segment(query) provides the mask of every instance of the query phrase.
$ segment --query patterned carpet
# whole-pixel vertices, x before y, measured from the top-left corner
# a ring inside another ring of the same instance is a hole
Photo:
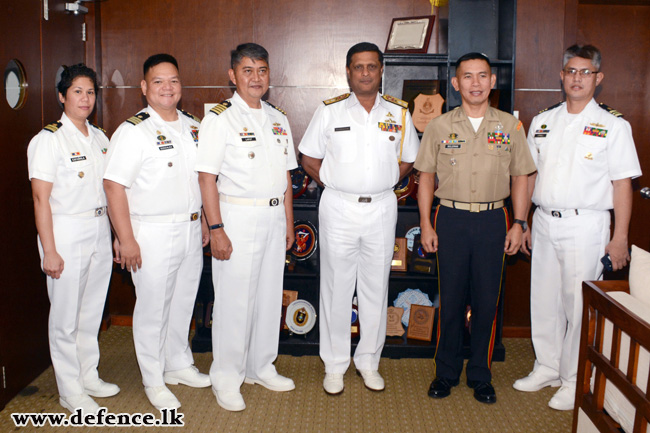
[[[380,371],[386,380],[386,391],[378,393],[367,390],[352,365],[345,376],[346,389],[340,396],[327,396],[322,389],[323,365],[319,358],[312,356],[296,357],[281,355],[275,363],[279,372],[294,379],[297,389],[287,393],[276,393],[256,385],[242,385],[242,393],[248,408],[240,413],[227,412],[218,406],[210,389],[194,389],[183,386],[169,386],[182,403],[185,426],[181,428],[141,427],[136,431],[147,432],[167,431],[206,432],[285,432],[289,433],[332,432],[404,432],[567,432],[571,430],[572,412],[559,412],[549,408],[547,403],[556,389],[547,388],[535,393],[521,393],[512,388],[513,381],[527,374],[533,363],[533,353],[529,339],[504,339],[507,361],[493,363],[493,381],[499,401],[493,405],[481,404],[473,399],[472,390],[466,387],[464,374],[459,386],[453,389],[451,397],[441,400],[428,399],[426,392],[432,377],[432,361],[428,359],[381,359]],[[113,326],[100,335],[101,357],[100,374],[103,379],[118,384],[123,391],[115,397],[96,400],[113,413],[154,413],[158,419],[159,414],[149,403],[144,393],[133,347],[131,327]],[[52,369],[48,369],[0,412],[0,432],[64,432],[133,432],[136,428],[116,427],[15,427],[10,415],[17,412],[68,412],[60,407]],[[197,367],[203,372],[207,372],[212,359],[211,353],[194,354]]]

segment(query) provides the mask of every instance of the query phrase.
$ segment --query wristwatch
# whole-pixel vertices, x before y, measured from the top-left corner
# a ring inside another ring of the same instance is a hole
[[[518,224],[522,227],[522,231],[525,233],[528,229],[528,226],[527,221],[518,219],[514,219],[514,224]]]

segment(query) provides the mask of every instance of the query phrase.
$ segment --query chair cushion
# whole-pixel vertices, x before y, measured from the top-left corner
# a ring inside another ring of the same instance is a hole
[[[632,245],[629,279],[630,289],[630,294],[636,299],[645,304],[645,306],[650,307],[650,253],[634,245]]]

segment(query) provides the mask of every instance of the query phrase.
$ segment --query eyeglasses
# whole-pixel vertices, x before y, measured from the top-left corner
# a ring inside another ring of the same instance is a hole
[[[598,73],[600,71],[593,71],[589,69],[583,69],[579,70],[574,68],[570,68],[563,71],[571,77],[575,77],[578,73],[581,77],[588,78]]]

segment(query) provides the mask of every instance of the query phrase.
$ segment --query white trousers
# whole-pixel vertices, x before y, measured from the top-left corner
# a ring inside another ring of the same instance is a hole
[[[59,279],[47,278],[47,286],[50,303],[50,310],[48,326],[50,353],[60,396],[67,397],[84,393],[84,383],[98,380],[97,367],[99,360],[98,334],[109,285],[112,266],[112,253],[109,221],[107,216],[86,218],[78,218],[60,215],[53,215],[53,231],[57,251],[64,261],[64,269]],[[40,238],[38,242],[42,268],[43,251]]]
[[[360,326],[360,340],[354,355],[354,362],[357,369],[377,371],[386,336],[387,297],[390,268],[393,255],[397,214],[397,200],[392,194],[371,203],[355,203],[340,197],[336,191],[326,188],[322,196],[319,207],[320,273],[320,305],[319,310],[320,356],[324,363],[326,373],[345,373],[350,363],[351,321],[352,301],[356,283]]]
[[[609,240],[610,215],[608,211],[596,212],[565,218],[555,218],[537,209],[534,215],[532,231],[531,300],[531,324],[532,340],[536,356],[535,370],[539,369],[546,376],[560,378],[564,386],[576,386],[582,311],[582,281],[598,279],[603,269],[600,259]]]
[[[202,269],[202,237],[200,220],[177,223],[152,223],[131,219],[134,235],[140,247],[143,266],[131,275],[136,289],[136,302],[133,314],[133,332],[136,354],[145,387],[153,387],[164,386],[163,372],[183,369],[193,365],[193,357],[189,346],[188,335]]]
[[[215,296],[213,310],[212,340],[214,357],[210,372],[211,383],[216,390],[238,391],[245,377],[256,379],[269,379],[277,374],[273,362],[277,358],[282,304],[282,295],[286,237],[286,222],[284,206],[268,207],[245,206],[221,202],[221,213],[225,231],[231,241],[233,249],[230,259],[222,261],[212,258],[212,273]]]

